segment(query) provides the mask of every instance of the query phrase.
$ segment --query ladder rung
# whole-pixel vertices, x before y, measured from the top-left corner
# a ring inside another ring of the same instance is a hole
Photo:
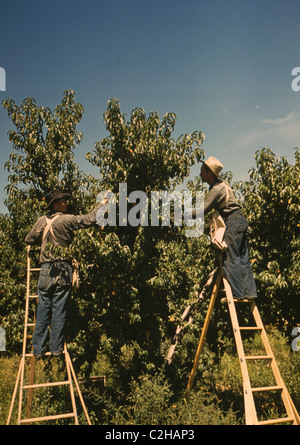
[[[236,303],[250,303],[255,301],[255,298],[249,298],[251,299],[244,298],[246,299],[242,298],[233,298],[233,301]]]
[[[252,392],[268,391],[277,390],[283,390],[283,387],[281,386],[270,386],[268,387],[263,387],[251,388]]]
[[[272,356],[266,355],[260,355],[256,356],[245,356],[245,359],[248,360],[272,360],[273,358]]]
[[[38,298],[38,295],[29,295],[29,298]]]
[[[264,421],[260,421],[256,424],[261,425],[269,425],[277,423],[292,422],[294,422],[294,418],[290,417],[288,417],[284,418],[272,419]]]
[[[239,329],[244,331],[247,330],[262,330],[262,328],[257,326],[253,327],[240,327]]]
[[[42,269],[40,268],[30,268],[30,271],[39,271]]]
[[[67,414],[54,415],[41,417],[33,418],[22,419],[20,422],[21,423],[27,423],[43,421],[53,420],[61,418],[66,418],[75,417],[75,414],[73,413],[65,413]]]
[[[53,382],[37,384],[23,386],[23,389],[29,389],[45,387],[58,386],[70,384],[70,381],[63,381],[59,382]]]
[[[32,357],[35,356],[31,353],[27,353],[26,352],[25,357]],[[42,355],[48,356],[52,355],[51,352],[47,352],[44,354]]]
[[[35,325],[35,323],[27,323],[27,327],[34,327]]]

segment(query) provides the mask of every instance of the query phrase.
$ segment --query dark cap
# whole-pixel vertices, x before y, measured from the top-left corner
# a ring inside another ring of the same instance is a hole
[[[64,197],[69,197],[69,194],[61,191],[58,189],[56,189],[46,194],[45,199],[45,200],[47,204],[47,209],[50,209],[51,205],[56,201]]]

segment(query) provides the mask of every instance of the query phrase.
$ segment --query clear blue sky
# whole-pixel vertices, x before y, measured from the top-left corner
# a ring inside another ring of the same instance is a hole
[[[85,159],[85,154],[93,149],[94,143],[107,135],[103,123],[103,115],[108,100],[113,97],[119,98],[122,111],[129,114],[134,107],[143,107],[147,114],[154,110],[160,113],[173,112],[177,115],[174,137],[197,130],[203,131],[207,137],[203,146],[207,155],[217,156],[224,165],[224,170],[231,170],[235,180],[247,180],[249,169],[255,165],[254,154],[260,148],[269,147],[279,156],[286,156],[291,163],[294,159],[294,148],[300,144],[300,93],[292,90],[292,69],[300,65],[300,0],[294,0],[50,0],[0,0],[0,66],[6,71],[6,91],[0,91],[0,102],[10,96],[18,105],[27,97],[34,97],[39,105],[48,106],[52,109],[61,102],[64,90],[73,89],[79,102],[83,104],[85,112],[79,128],[84,134],[84,140],[77,150],[76,160],[83,170],[97,174]],[[7,175],[3,167],[13,149],[6,134],[13,127],[2,106],[0,110],[0,148],[1,164],[0,187],[0,212],[6,211],[3,205]],[[199,167],[195,167],[192,172],[199,173]]]

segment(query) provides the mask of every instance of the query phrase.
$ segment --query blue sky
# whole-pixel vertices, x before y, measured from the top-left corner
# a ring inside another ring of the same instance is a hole
[[[85,154],[93,149],[94,143],[107,135],[103,122],[103,115],[108,100],[113,97],[119,98],[122,112],[129,114],[134,107],[143,107],[147,113],[156,110],[162,116],[167,112],[174,112],[177,116],[174,137],[197,130],[204,131],[206,138],[203,147],[207,155],[217,156],[224,165],[224,170],[232,170],[234,180],[246,180],[250,169],[255,165],[254,153],[262,147],[269,147],[279,156],[286,156],[291,163],[294,159],[294,149],[300,143],[300,93],[291,88],[293,68],[300,66],[300,2],[295,0],[86,0],[0,0],[0,66],[6,71],[6,91],[0,91],[0,102],[10,96],[18,105],[27,97],[33,97],[39,105],[48,106],[52,109],[61,102],[64,90],[73,89],[79,102],[83,104],[85,111],[79,128],[84,134],[84,140],[77,150],[76,160],[84,171],[97,174],[95,170],[85,159]],[[14,128],[1,105],[0,110],[0,150],[1,164],[0,187],[0,212],[6,211],[3,203],[8,176],[3,167],[13,149],[8,140],[7,131]],[[192,169],[192,175],[199,173],[199,165]]]

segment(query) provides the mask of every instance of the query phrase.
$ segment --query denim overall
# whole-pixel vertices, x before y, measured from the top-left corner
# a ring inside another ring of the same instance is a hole
[[[224,219],[226,226],[224,237],[224,240],[229,248],[224,252],[222,264],[224,273],[231,287],[234,299],[235,298],[257,297],[257,292],[252,270],[249,261],[249,257],[247,241],[248,223],[246,219],[240,210],[235,211]]]
[[[38,296],[39,298],[37,310],[37,320],[33,337],[33,343],[34,355],[39,356],[45,353],[45,347],[49,331],[49,325],[51,325],[49,346],[50,350],[53,355],[58,355],[63,351],[64,337],[64,331],[70,299],[72,286],[72,265],[66,261],[55,261],[42,264],[38,282]],[[52,313],[52,320],[50,319]]]

